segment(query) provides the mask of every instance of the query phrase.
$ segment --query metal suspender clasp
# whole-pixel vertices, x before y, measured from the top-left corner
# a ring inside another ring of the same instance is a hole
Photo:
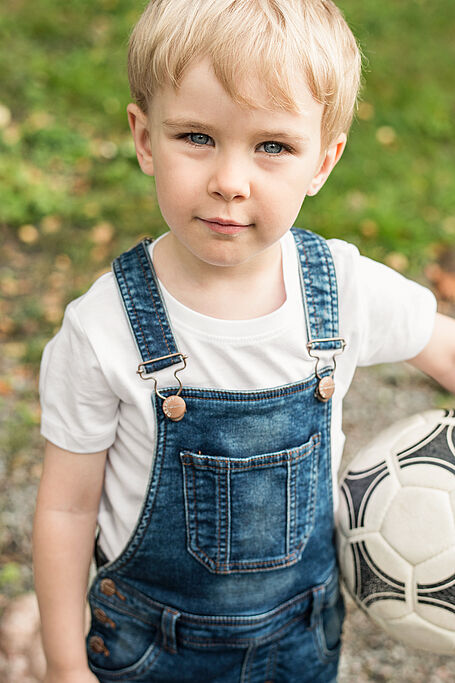
[[[146,366],[154,364],[159,362],[165,360],[176,357],[180,357],[184,364],[182,368],[177,369],[175,375],[186,367],[186,360],[188,357],[181,353],[177,352],[145,361],[139,364],[136,372],[142,379],[146,380],[151,379],[155,379],[152,375],[146,376],[147,371]]]
[[[319,381],[315,391],[315,395],[318,400],[322,402],[328,402],[333,395],[335,388],[334,375],[336,367],[336,356],[340,355],[344,350],[346,346],[345,338],[337,337],[327,338],[313,339],[308,342],[306,346],[310,356],[316,359],[315,370],[315,375]],[[331,351],[333,355],[331,359],[333,364],[330,375],[321,377],[319,373],[319,364],[321,360],[321,356],[316,352]],[[314,349],[314,347],[323,343],[327,343],[331,344],[331,348],[325,349]],[[332,348],[338,343],[339,347]]]
[[[186,361],[188,357],[180,352],[141,362],[138,367],[137,374],[144,380],[152,379],[154,383],[156,395],[160,397],[163,401],[162,408],[165,415],[171,420],[176,422],[182,419],[186,411],[186,404],[184,400],[180,395],[182,388],[182,383],[177,374],[186,368]],[[174,376],[180,385],[176,393],[167,397],[164,396],[158,391],[156,378],[152,374],[145,376],[146,371],[145,366],[161,361],[176,357],[180,357],[184,367],[179,367],[174,371]]]

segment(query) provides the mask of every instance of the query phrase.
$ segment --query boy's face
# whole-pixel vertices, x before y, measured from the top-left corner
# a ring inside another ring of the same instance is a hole
[[[266,104],[261,83],[253,80],[249,85],[256,97],[258,108],[245,107],[234,102],[217,79],[208,60],[201,60],[188,68],[177,91],[170,85],[163,87],[154,97],[147,117],[132,103],[128,108],[130,125],[134,136],[139,163],[145,173],[155,176],[157,198],[162,214],[181,250],[198,261],[215,266],[236,266],[257,258],[276,243],[292,225],[307,194],[316,194],[343,152],[346,138],[343,134],[327,151],[321,150],[321,121],[323,106],[314,100],[302,81],[300,114],[276,108],[272,111],[259,107]]]

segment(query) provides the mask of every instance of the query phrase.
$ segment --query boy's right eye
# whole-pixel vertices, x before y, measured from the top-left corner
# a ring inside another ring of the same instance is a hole
[[[198,133],[189,133],[188,136],[190,142],[196,145],[207,145],[211,139],[209,135]]]

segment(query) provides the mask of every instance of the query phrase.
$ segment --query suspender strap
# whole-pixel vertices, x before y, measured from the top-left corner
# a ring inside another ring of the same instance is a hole
[[[313,351],[325,350],[334,351],[343,351],[346,342],[339,336],[338,307],[338,295],[336,278],[332,255],[325,239],[316,234],[309,231],[292,227],[291,231],[294,237],[298,252],[300,264],[300,275],[308,335],[307,348],[311,356]]]
[[[171,329],[168,316],[148,249],[150,241],[146,239],[128,251],[119,256],[113,263],[113,270],[134,337],[143,362],[139,367],[139,374],[147,375],[184,360],[184,355],[178,351]],[[332,256],[327,244],[323,238],[310,231],[292,228],[299,256],[301,285],[308,333],[307,349],[310,355],[316,356],[317,351],[343,351],[345,344],[338,331],[338,296],[335,272]]]
[[[117,258],[113,263],[113,270],[135,340],[143,362],[139,367],[139,374],[146,375],[174,364],[181,363],[184,357],[178,350],[171,330],[163,299],[160,293],[157,277],[147,248],[151,240],[144,240],[137,245]]]

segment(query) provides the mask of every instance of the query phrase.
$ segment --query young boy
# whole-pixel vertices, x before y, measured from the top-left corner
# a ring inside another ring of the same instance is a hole
[[[305,196],[317,194],[343,153],[358,91],[361,63],[356,43],[340,13],[330,0],[151,0],[135,29],[130,43],[129,72],[134,102],[127,110],[141,170],[155,178],[157,198],[169,231],[156,242],[145,241],[115,261],[114,270],[68,307],[61,330],[45,349],[41,373],[42,431],[47,440],[44,470],[37,503],[34,538],[35,571],[48,667],[46,683],[76,683],[125,681],[327,683],[336,680],[343,613],[333,540],[336,475],[342,453],[341,404],[357,365],[412,359],[413,364],[455,392],[455,323],[436,313],[432,293],[383,266],[361,257],[352,245],[291,228]],[[85,594],[96,526],[97,575],[90,590],[92,622],[86,642],[84,636]],[[138,216],[140,232],[147,217]]]

